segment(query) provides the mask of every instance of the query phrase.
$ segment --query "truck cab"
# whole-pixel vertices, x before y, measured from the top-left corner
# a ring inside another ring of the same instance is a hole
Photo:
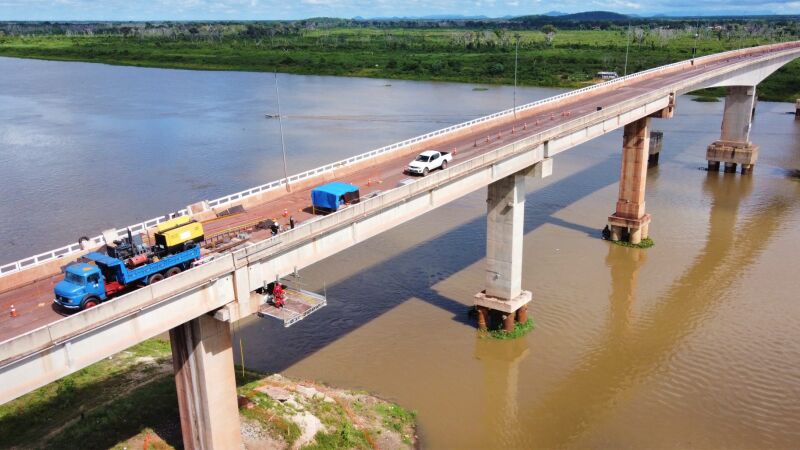
[[[106,291],[103,277],[99,268],[95,265],[84,263],[79,263],[68,266],[65,271],[65,278],[55,286],[55,302],[61,306],[68,309],[82,309],[94,306],[106,299]]]

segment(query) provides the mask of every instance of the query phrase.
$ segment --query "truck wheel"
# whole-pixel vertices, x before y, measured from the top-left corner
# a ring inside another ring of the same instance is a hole
[[[447,161],[445,160],[446,161],[442,161],[441,168],[443,170],[447,168]]]
[[[428,168],[424,168],[423,173],[422,172],[423,177],[428,175],[429,174],[429,170]]]
[[[165,278],[164,277],[162,274],[158,273],[151,275],[148,281],[148,285],[153,284],[157,282],[161,281]]]
[[[171,277],[180,273],[181,271],[180,267],[172,267],[166,271],[165,275],[167,278]]]
[[[83,310],[91,308],[97,306],[100,302],[98,298],[96,297],[88,297],[83,301],[81,309]]]

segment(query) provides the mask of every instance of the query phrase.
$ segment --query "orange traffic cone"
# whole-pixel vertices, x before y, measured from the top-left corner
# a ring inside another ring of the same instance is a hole
[[[17,317],[17,312],[13,304],[12,303],[10,310],[10,317]]]
[[[288,216],[288,209],[285,208],[283,211],[283,214],[282,214],[284,218]]]

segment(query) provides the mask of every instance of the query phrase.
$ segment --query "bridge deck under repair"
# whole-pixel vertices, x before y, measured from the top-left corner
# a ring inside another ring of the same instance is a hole
[[[175,315],[159,325],[130,324],[129,345],[184,321],[232,302],[231,292],[253,290],[269,276],[289,274],[292,268],[312,263],[493,181],[630,122],[668,107],[674,95],[710,86],[751,83],[748,73],[761,68],[767,73],[800,55],[800,45],[792,43],[781,48],[746,50],[734,55],[706,59],[695,65],[684,63],[679,67],[573,96],[519,112],[516,118],[508,117],[442,136],[376,159],[357,170],[308,180],[282,195],[245,206],[245,212],[205,221],[207,234],[212,235],[267,218],[281,218],[285,209],[299,222],[310,222],[311,227],[300,226],[288,234],[287,240],[260,241],[238,256],[216,260],[189,272],[135,292],[65,320],[51,307],[52,287],[62,275],[52,274],[15,287],[0,277],[0,308],[7,310],[13,302],[19,317],[0,316],[0,348],[0,376],[4,380],[20,370],[38,352],[48,351],[55,358],[54,349],[64,347],[67,359],[62,358],[52,372],[40,380],[20,382],[25,385],[2,393],[0,403],[45,382],[80,368],[118,349],[122,343],[110,343],[87,354],[81,346],[69,350],[69,343],[111,336],[109,328],[134,320],[135,316],[149,314],[160,308]],[[332,178],[359,185],[365,198],[375,191],[383,191],[378,203],[356,205],[336,214],[332,221],[317,220],[308,209],[310,188]],[[454,165],[440,173],[434,173],[405,189],[387,195],[401,178],[411,155],[430,147],[457,151]],[[408,202],[408,216],[398,217],[391,223],[372,223],[361,231],[356,225],[370,220],[368,215],[381,215],[399,202]],[[309,257],[304,244],[325,237],[340,237],[342,232],[352,235],[352,239]],[[180,309],[178,303],[195,295],[190,311]],[[237,280],[235,274],[249,268],[252,275]],[[452,188],[462,177],[472,180],[461,188]],[[285,253],[280,264],[269,259],[280,252]],[[420,195],[427,190],[431,198],[420,204]],[[265,238],[264,233],[257,233],[250,237],[254,242]],[[304,236],[301,227],[316,235]],[[229,320],[239,320],[234,313]]]

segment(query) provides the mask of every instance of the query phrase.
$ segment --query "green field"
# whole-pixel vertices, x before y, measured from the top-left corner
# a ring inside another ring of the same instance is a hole
[[[701,28],[698,34],[693,30],[638,27],[630,30],[624,27],[600,30],[557,30],[548,34],[538,30],[338,27],[326,28],[281,28],[276,25],[220,24],[130,29],[119,27],[103,34],[85,35],[45,34],[0,34],[0,55],[43,59],[85,61],[124,65],[191,69],[258,71],[276,71],[288,73],[372,77],[394,79],[433,80],[496,84],[513,84],[515,45],[519,38],[518,80],[521,85],[536,86],[577,87],[593,82],[597,71],[615,71],[622,75],[689,58],[695,45],[698,55],[797,38],[791,35],[734,31],[723,33]],[[759,97],[764,100],[792,101],[800,96],[800,62],[796,61],[779,70],[759,86]],[[625,63],[627,46],[628,50],[627,70]]]

